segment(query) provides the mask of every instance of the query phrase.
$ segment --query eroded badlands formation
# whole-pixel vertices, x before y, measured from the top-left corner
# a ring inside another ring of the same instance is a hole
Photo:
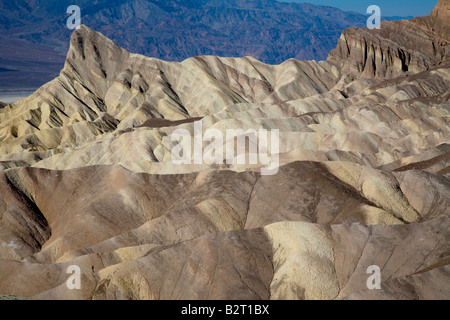
[[[84,26],[73,33],[66,63],[59,76],[29,97],[0,109],[0,294],[43,299],[446,299],[450,298],[450,101],[450,2],[441,0],[430,16],[407,21],[383,22],[380,30],[346,29],[326,62],[289,60],[279,65],[266,65],[252,58],[193,57],[180,63],[167,62],[127,52],[105,37]],[[174,164],[171,158],[171,132],[183,128],[193,133],[194,120],[202,121],[203,130],[214,128],[224,133],[228,129],[280,129],[279,168],[277,175],[261,175],[259,165]],[[81,290],[69,290],[66,283],[69,265],[78,265],[82,270]],[[373,264],[381,268],[381,290],[367,288],[367,268]]]

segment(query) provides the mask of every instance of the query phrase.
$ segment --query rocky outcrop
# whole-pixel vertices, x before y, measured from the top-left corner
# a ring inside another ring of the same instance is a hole
[[[362,77],[369,78],[394,78],[406,74],[413,74],[424,71],[448,61],[450,54],[450,33],[448,27],[448,1],[439,1],[438,5],[429,16],[392,22],[382,21],[380,29],[354,28],[349,28],[342,33],[336,48],[330,54],[327,61],[341,69],[343,73],[350,75],[354,78]]]
[[[430,16],[426,17],[419,18],[419,20],[426,21],[429,23],[433,31],[437,33],[438,36],[443,38],[449,41],[450,33],[450,28],[448,22],[450,18],[450,2],[447,0],[442,0],[437,2],[438,3],[432,12],[431,12]]]

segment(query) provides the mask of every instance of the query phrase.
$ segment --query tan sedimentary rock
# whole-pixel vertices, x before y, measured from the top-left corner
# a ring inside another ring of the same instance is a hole
[[[362,29],[350,28],[344,31],[339,40],[336,49],[331,52],[327,61],[332,64],[338,66],[340,70],[354,77],[362,76],[369,78],[377,77],[392,78],[408,73],[412,74],[429,69],[448,60],[450,56],[450,34],[448,25],[449,13],[449,2],[440,0],[436,7],[429,16],[392,22],[382,22],[380,29]]]
[[[73,33],[65,66],[58,77],[27,98],[0,109],[0,294],[47,299],[446,299],[449,295],[450,116],[449,1],[440,1],[430,16],[395,22],[383,22],[380,30],[347,29],[327,61],[299,61],[292,59],[278,65],[266,65],[252,58],[194,57],[177,64],[129,53],[102,35],[84,26]],[[262,175],[262,164],[175,164],[170,157],[173,145],[170,138],[175,129],[184,129],[193,134],[200,121],[203,132],[213,128],[225,135],[227,129],[279,129],[279,169],[276,175]],[[82,288],[74,291],[66,286],[68,266],[80,266]],[[381,290],[367,288],[368,268],[375,265],[381,270]]]

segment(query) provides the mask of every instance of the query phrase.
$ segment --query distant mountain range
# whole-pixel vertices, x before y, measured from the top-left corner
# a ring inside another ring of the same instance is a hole
[[[68,5],[78,5],[81,9],[82,23],[100,32],[110,38],[129,51],[171,61],[181,61],[187,58],[200,55],[214,55],[226,57],[237,57],[250,56],[269,64],[278,64],[290,58],[296,58],[302,60],[325,60],[330,50],[334,48],[342,31],[351,26],[364,27],[367,16],[353,12],[345,12],[336,8],[295,3],[284,3],[273,0],[100,0],[93,1],[83,0],[1,0],[0,5],[0,68],[8,69],[0,71],[0,90],[19,88],[35,88],[54,78],[62,68],[68,48],[69,38],[72,32],[66,26],[66,20],[70,17],[66,12]],[[396,17],[387,20],[400,19]]]

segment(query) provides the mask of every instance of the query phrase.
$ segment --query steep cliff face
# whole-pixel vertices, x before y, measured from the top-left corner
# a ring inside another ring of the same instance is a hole
[[[345,29],[338,42],[336,49],[332,50],[327,60],[331,64],[335,65],[344,73],[356,78],[360,77],[367,78],[394,78],[406,74],[412,74],[427,70],[448,60],[450,56],[450,35],[448,31],[448,0],[438,2],[438,6],[433,11],[430,16],[406,20],[389,22],[383,21],[380,29],[354,28]]]
[[[434,22],[432,27],[435,32],[442,36],[449,41],[450,33],[450,27],[448,22],[450,19],[450,0],[440,0],[437,5],[431,13],[428,19]],[[427,17],[425,17],[421,19],[427,19]]]

